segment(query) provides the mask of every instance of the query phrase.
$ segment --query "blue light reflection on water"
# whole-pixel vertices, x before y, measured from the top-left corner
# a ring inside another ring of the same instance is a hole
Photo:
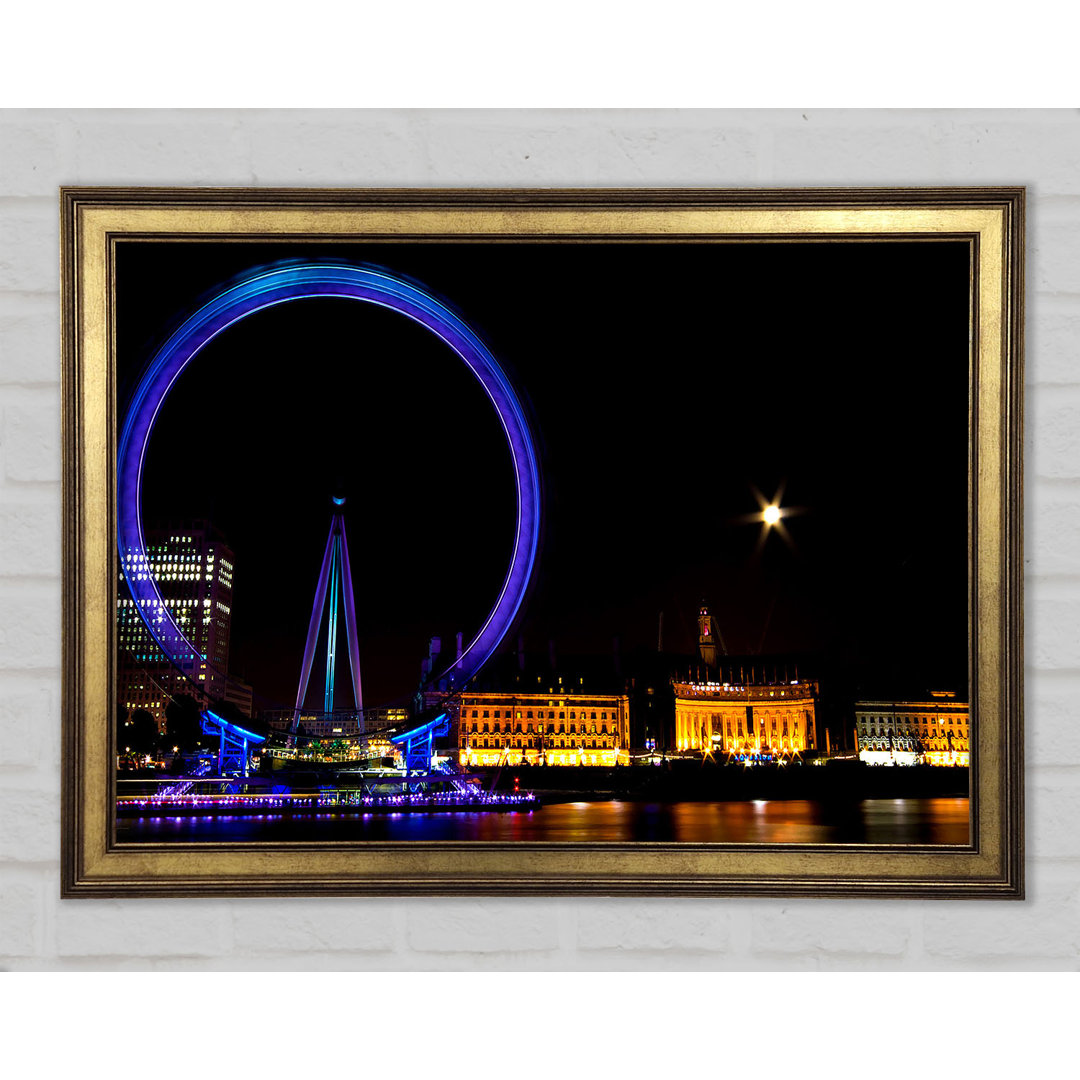
[[[969,800],[965,798],[921,798],[917,799],[877,799],[833,803],[808,800],[656,803],[617,801],[560,803],[525,812],[463,812],[420,814],[382,814],[327,812],[299,815],[262,814],[255,816],[176,816],[119,820],[118,842],[386,841],[457,841],[604,842],[962,844],[969,842]]]

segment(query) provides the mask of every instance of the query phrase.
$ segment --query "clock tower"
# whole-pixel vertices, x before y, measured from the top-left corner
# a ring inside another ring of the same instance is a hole
[[[699,651],[702,659],[708,668],[712,669],[716,667],[719,655],[720,646],[714,622],[707,605],[703,599],[700,607],[698,619],[699,625]]]

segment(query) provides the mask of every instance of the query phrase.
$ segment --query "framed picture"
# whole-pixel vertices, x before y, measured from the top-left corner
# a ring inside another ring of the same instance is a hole
[[[62,191],[65,544],[63,892],[64,896],[529,893],[1022,897],[1022,189],[401,191],[84,189]]]

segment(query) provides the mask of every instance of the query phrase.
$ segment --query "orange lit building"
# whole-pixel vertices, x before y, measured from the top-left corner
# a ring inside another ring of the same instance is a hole
[[[816,681],[798,680],[773,684],[740,685],[724,682],[675,682],[676,750],[681,751],[716,751],[741,757],[780,758],[817,748],[816,707],[818,688]]]
[[[954,692],[933,691],[928,702],[864,701],[855,703],[855,725],[856,743],[860,759],[871,764],[902,765],[922,764],[967,766],[970,762],[970,721],[968,703],[956,701]]]
[[[565,691],[560,687],[555,693],[468,692],[462,695],[457,727],[459,763],[464,767],[529,764],[607,766],[629,763],[630,728],[628,696]]]

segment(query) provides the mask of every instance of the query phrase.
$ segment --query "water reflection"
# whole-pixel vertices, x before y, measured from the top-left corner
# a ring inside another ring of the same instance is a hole
[[[403,841],[655,842],[781,844],[863,843],[882,844],[968,844],[969,835],[969,801],[966,797],[822,802],[809,800],[655,803],[613,801],[552,804],[536,811],[496,813],[384,814],[341,813],[200,817],[174,816],[119,820],[118,842]]]

